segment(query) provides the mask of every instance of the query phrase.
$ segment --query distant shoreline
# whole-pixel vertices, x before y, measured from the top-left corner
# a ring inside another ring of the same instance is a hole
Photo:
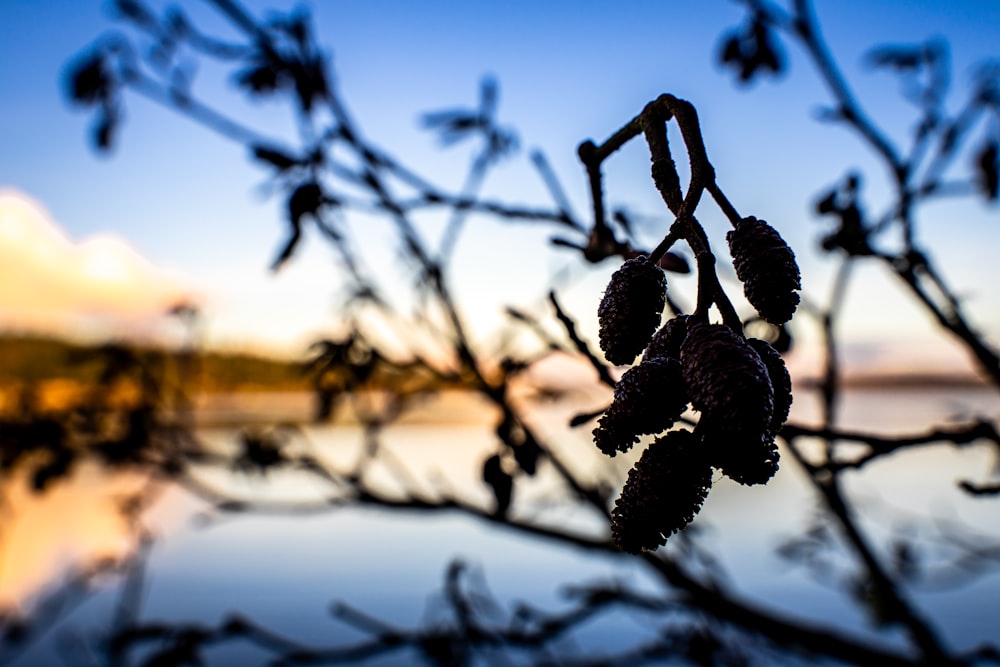
[[[854,388],[882,388],[947,389],[989,388],[991,385],[978,376],[963,374],[944,374],[922,373],[907,374],[899,373],[885,373],[887,374],[848,375],[840,379],[840,386],[847,389]],[[793,386],[804,389],[815,389],[821,385],[822,379],[815,376],[808,377],[793,377]]]

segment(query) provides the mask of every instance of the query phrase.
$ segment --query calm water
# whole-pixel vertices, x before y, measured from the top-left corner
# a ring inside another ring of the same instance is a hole
[[[309,516],[233,515],[205,522],[205,504],[180,490],[168,490],[144,518],[156,536],[144,584],[143,619],[218,621],[235,611],[307,643],[342,646],[365,636],[330,616],[331,603],[343,602],[401,627],[414,629],[441,614],[440,592],[447,564],[458,557],[471,565],[507,609],[522,600],[551,611],[566,607],[562,587],[586,581],[621,581],[640,587],[652,587],[643,569],[621,557],[600,557],[513,534],[507,530],[453,514],[432,515],[346,508]],[[778,545],[808,525],[817,503],[787,455],[780,473],[765,487],[746,488],[719,479],[696,522],[703,540],[728,571],[737,591],[795,616],[828,620],[861,635],[872,632],[865,616],[837,586],[821,584],[774,553]],[[11,488],[6,495],[8,511],[2,523],[3,553],[0,562],[0,602],[27,610],[71,568],[97,555],[121,553],[129,545],[114,504],[142,482],[138,478],[82,468],[70,482],[39,498]],[[958,450],[941,446],[895,455],[847,478],[850,495],[857,500],[862,523],[874,536],[916,536],[921,529],[961,525],[1000,542],[1000,501],[968,498],[954,489],[958,479],[985,480],[995,464],[995,454],[982,445]],[[392,427],[386,434],[387,453],[416,476],[487,503],[489,496],[479,480],[480,461],[493,449],[492,416],[476,404],[453,396],[454,404],[429,406],[423,417]],[[977,415],[1000,417],[1000,401],[987,390],[854,390],[845,397],[842,425],[891,433],[919,431],[932,424]],[[955,647],[1000,638],[1000,574],[988,572],[963,586],[940,589],[915,588],[912,594]],[[85,646],[110,626],[121,583],[111,576],[105,586],[85,598],[41,640],[11,662],[16,665],[87,664]],[[589,427],[567,432],[563,424],[581,406],[551,402],[533,409],[534,424],[544,433],[554,435],[565,458],[582,471],[615,464],[623,476],[629,461],[604,461],[589,442]],[[616,650],[656,631],[654,622],[638,614],[613,614],[563,642],[566,653]],[[307,499],[321,497],[326,489],[303,476],[261,479],[205,477],[238,493]],[[553,492],[543,477],[518,496],[514,511],[555,522],[572,523],[595,536],[605,529],[597,522],[552,505]],[[306,427],[304,442],[329,461],[342,464],[357,455],[361,433],[356,426]],[[210,664],[267,664],[267,655],[238,645],[205,654]],[[233,438],[232,427],[205,427],[201,435],[222,447]],[[216,424],[241,418],[239,405],[214,405]],[[797,396],[794,418],[809,421],[816,408],[806,395]],[[413,655],[396,654],[364,664],[409,664]],[[948,555],[919,533],[928,560]],[[260,404],[279,413],[280,402],[271,397]],[[381,472],[387,485],[394,483],[390,471]],[[435,423],[441,415],[449,415],[449,424]],[[305,409],[291,401],[285,409]]]

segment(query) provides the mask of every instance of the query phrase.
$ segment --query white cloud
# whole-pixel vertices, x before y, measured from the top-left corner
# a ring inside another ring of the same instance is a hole
[[[15,190],[0,189],[0,329],[90,336],[129,333],[146,334],[172,305],[191,298],[192,289],[179,275],[154,266],[120,238],[104,234],[77,241],[68,237],[40,203]]]

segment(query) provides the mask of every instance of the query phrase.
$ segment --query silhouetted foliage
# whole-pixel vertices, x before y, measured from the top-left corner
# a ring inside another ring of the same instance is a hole
[[[758,74],[768,73],[779,76],[785,68],[784,57],[779,46],[775,41],[772,28],[768,25],[767,16],[760,12],[753,12],[744,26],[727,34],[722,44],[719,57],[720,61],[724,66],[731,67],[736,71],[739,81],[745,84],[751,82]]]
[[[211,2],[242,36],[237,44],[203,36],[177,7],[159,15],[136,0],[117,0],[118,14],[136,30],[156,38],[157,48],[141,57],[125,33],[101,39],[67,68],[67,93],[97,114],[98,147],[109,147],[125,94],[142,93],[236,141],[280,182],[290,230],[272,268],[291,261],[309,223],[336,249],[344,274],[344,331],[314,345],[306,369],[315,389],[319,419],[348,406],[361,425],[365,445],[357,461],[335,464],[296,444],[296,429],[243,429],[230,451],[208,446],[169,400],[166,358],[148,358],[122,346],[108,346],[94,356],[101,369],[93,390],[77,403],[46,413],[25,396],[21,410],[0,423],[0,468],[9,484],[17,472],[39,494],[54,486],[84,460],[131,467],[158,481],[169,480],[205,502],[211,517],[275,510],[300,513],[366,506],[402,512],[461,514],[529,537],[627,562],[652,575],[652,587],[620,582],[572,586],[563,611],[543,612],[526,604],[508,611],[456,560],[446,570],[439,621],[399,628],[341,602],[333,616],[366,636],[356,642],[311,646],[236,612],[215,622],[150,621],[142,614],[140,593],[152,542],[138,519],[156,493],[148,487],[122,506],[136,528],[133,557],[84,567],[25,616],[2,615],[3,662],[17,657],[105,574],[119,573],[123,610],[102,639],[86,644],[94,663],[177,665],[207,663],[209,647],[246,642],[277,664],[355,664],[400,653],[429,665],[464,665],[525,655],[532,664],[629,665],[677,660],[700,665],[744,665],[788,658],[867,665],[1000,665],[1000,646],[953,647],[913,598],[912,587],[934,578],[918,547],[922,539],[948,548],[934,564],[943,576],[974,578],[995,568],[1000,552],[994,540],[946,522],[927,522],[918,536],[894,535],[883,545],[866,533],[844,484],[845,476],[893,453],[928,446],[985,444],[1000,452],[996,425],[984,419],[890,436],[840,428],[835,420],[841,389],[836,324],[852,262],[879,261],[968,352],[1000,390],[1000,358],[967,321],[962,306],[914,234],[916,207],[947,191],[997,199],[997,136],[974,122],[1000,109],[1000,69],[984,67],[965,106],[956,115],[945,112],[946,49],[940,42],[875,49],[868,61],[903,78],[903,92],[922,114],[908,150],[897,149],[861,108],[830,56],[807,1],[786,8],[757,0],[743,0],[748,20],[721,40],[720,59],[744,83],[785,69],[784,42],[803,44],[835,101],[826,117],[858,133],[897,178],[887,215],[872,216],[863,201],[860,175],[849,174],[817,199],[816,212],[839,222],[819,243],[842,263],[827,305],[805,299],[796,317],[816,317],[825,337],[827,360],[818,389],[823,408],[819,424],[786,423],[793,389],[781,355],[792,346],[787,324],[799,304],[800,277],[793,253],[773,226],[738,212],[717,182],[692,103],[666,94],[652,101],[605,142],[583,141],[577,151],[589,179],[592,209],[587,222],[577,218],[542,155],[531,158],[554,202],[541,210],[481,199],[479,190],[489,169],[516,149],[515,133],[498,123],[498,85],[488,77],[481,82],[478,107],[427,113],[423,122],[447,145],[472,138],[480,143],[459,193],[440,189],[369,140],[349,115],[304,11],[258,21],[233,0]],[[538,340],[540,353],[472,341],[450,286],[451,255],[470,215],[553,226],[552,245],[578,254],[582,263],[619,262],[598,311],[602,357],[578,334],[574,319],[551,290],[545,315],[511,305],[505,332],[529,330]],[[740,484],[765,484],[778,470],[779,442],[791,463],[780,474],[800,474],[819,502],[814,523],[779,545],[779,555],[836,587],[872,621],[873,635],[849,634],[828,618],[812,622],[746,595],[700,543],[696,518],[719,471]],[[487,494],[475,499],[395,469],[396,490],[388,491],[369,474],[376,463],[390,460],[381,447],[383,432],[414,404],[414,396],[458,385],[478,393],[496,410],[496,447],[469,472]],[[643,449],[625,479],[624,468],[576,472],[575,455],[543,435],[514,396],[515,383],[535,362],[557,352],[582,356],[612,394],[610,406],[573,417],[570,428],[599,419],[594,441],[607,456]],[[290,148],[196,102],[178,79],[180,49],[230,64],[234,82],[250,96],[289,101],[303,129],[301,146]],[[602,164],[629,140],[642,137],[650,151],[650,177],[672,218],[655,249],[634,247],[634,217],[605,209]],[[392,223],[417,303],[412,318],[386,304],[379,275],[364,266],[343,216],[353,211],[376,212]],[[649,615],[658,630],[614,654],[562,653],[559,640],[607,616],[613,607]],[[307,474],[325,490],[314,502],[243,495],[191,472],[196,466],[261,480],[287,470]],[[704,193],[725,214],[736,276],[755,315],[741,318],[719,279],[711,240],[694,213]],[[601,522],[600,535],[570,524],[549,524],[521,506],[519,492],[543,471],[558,479],[560,501]],[[378,316],[380,324],[425,333],[435,349],[384,350],[363,323],[362,315]],[[694,255],[698,302],[688,313],[667,294],[667,273],[692,269],[671,247],[682,241]],[[677,174],[665,127],[677,122],[692,169],[687,184]],[[439,243],[430,243],[412,215],[429,207],[449,216]],[[974,168],[957,190],[942,175],[959,156],[971,158]],[[958,482],[961,493],[1000,496],[1000,486],[987,478]],[[136,388],[129,400],[111,400],[115,382]],[[355,167],[331,160],[334,149],[351,154]],[[619,375],[609,364],[630,364],[642,360]]]

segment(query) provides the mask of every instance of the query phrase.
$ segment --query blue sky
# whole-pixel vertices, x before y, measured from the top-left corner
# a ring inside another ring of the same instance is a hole
[[[469,154],[463,147],[442,151],[417,122],[422,111],[474,104],[479,78],[490,73],[500,81],[500,119],[518,128],[523,151],[488,180],[486,193],[508,200],[543,204],[547,198],[525,158],[529,148],[544,149],[579,212],[587,210],[586,186],[574,149],[585,138],[603,139],[663,91],[691,100],[699,110],[708,148],[723,186],[741,213],[765,218],[778,228],[798,253],[808,291],[824,299],[832,263],[814,250],[823,227],[810,212],[814,196],[853,167],[870,172],[869,189],[875,200],[883,175],[863,145],[845,130],[816,122],[815,110],[828,99],[798,47],[784,45],[792,67],[782,80],[739,87],[715,63],[720,36],[743,19],[739,6],[727,1],[597,2],[314,2],[312,8],[321,42],[330,47],[339,87],[365,134],[444,187],[459,188]],[[70,238],[79,241],[100,233],[119,236],[155,265],[176,271],[207,296],[208,333],[211,340],[289,345],[337,324],[331,305],[336,286],[328,252],[315,237],[297,261],[275,277],[265,271],[284,234],[280,197],[267,197],[267,174],[248,162],[246,150],[141,99],[129,96],[121,142],[111,156],[96,156],[88,142],[89,115],[69,107],[62,94],[61,75],[68,61],[102,32],[115,27],[103,2],[5,0],[0,6],[4,34],[0,44],[0,187],[17,189],[41,203]],[[950,41],[955,92],[966,91],[972,64],[997,54],[1000,3],[989,1],[817,1],[817,13],[837,58],[874,116],[901,139],[914,122],[891,77],[862,67],[863,53],[874,44],[911,42],[938,35]],[[544,247],[545,234],[483,222],[472,229],[455,266],[458,293],[467,300],[470,317],[488,327],[504,304],[543,294],[547,276],[571,260]],[[996,338],[1000,330],[993,252],[1000,237],[999,210],[971,201],[930,208],[920,229],[981,325]],[[878,270],[864,271],[844,325],[854,341],[923,340],[931,328]],[[610,204],[661,217],[664,210],[649,182],[645,151],[638,144],[615,156],[605,168]],[[211,67],[201,67],[194,91],[280,135],[290,124],[284,109],[271,104],[243,106],[226,77]],[[591,312],[612,266],[607,265],[566,293],[581,319]],[[725,228],[717,214],[706,212],[703,220],[721,252]],[[186,3],[191,16],[222,25],[204,2]],[[256,12],[295,6],[278,1],[246,3]],[[512,298],[494,288],[497,284],[516,287]],[[679,280],[676,289],[690,293],[691,281]],[[520,264],[513,277],[508,270],[512,257]],[[382,239],[373,228],[371,243]]]

